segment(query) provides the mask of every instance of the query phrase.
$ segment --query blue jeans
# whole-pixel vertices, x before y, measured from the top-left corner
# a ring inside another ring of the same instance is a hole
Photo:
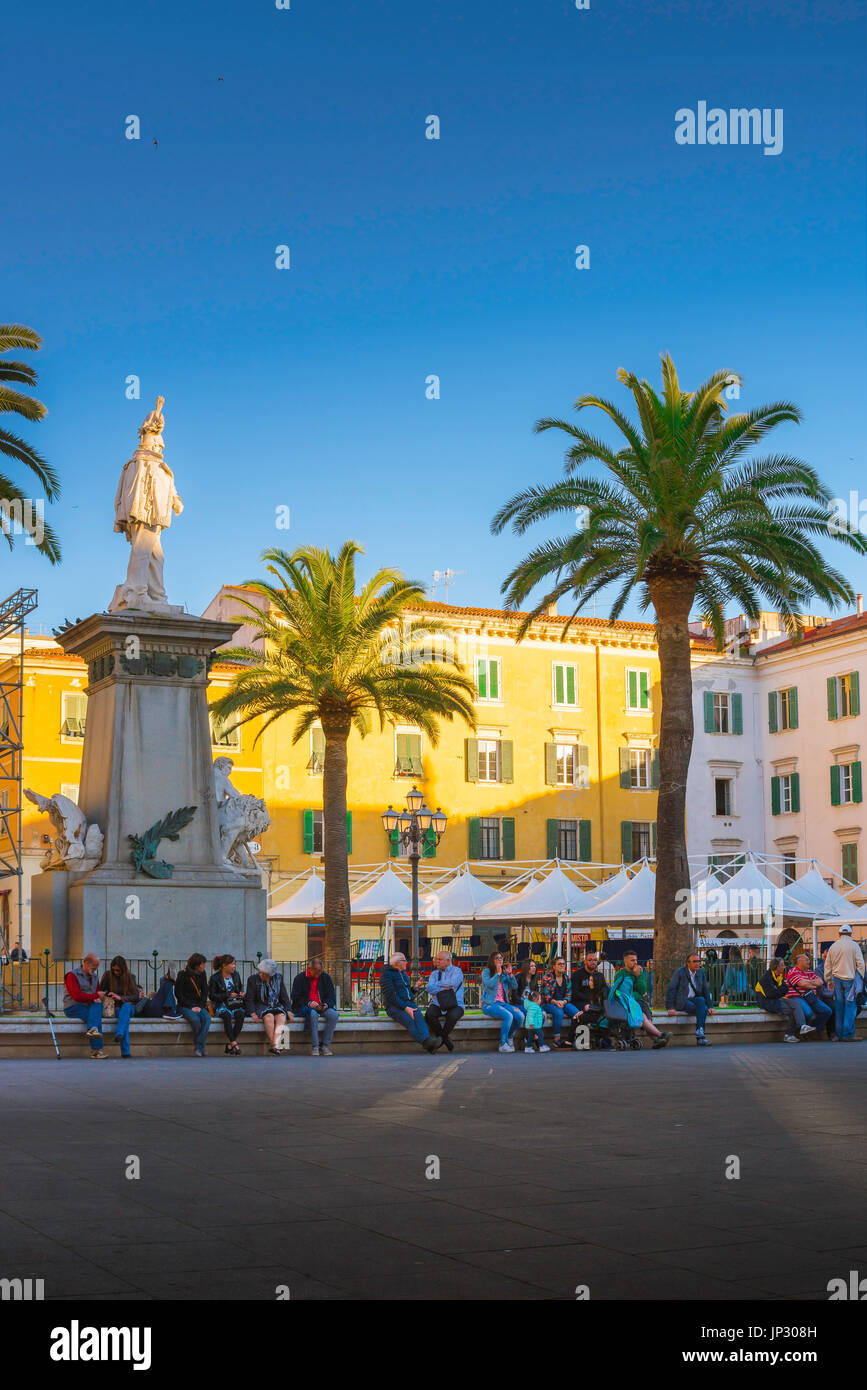
[[[121,1056],[130,1056],[130,1042],[129,1033],[130,1021],[133,1011],[133,1006],[129,1003],[124,1003],[116,1006],[115,1040],[119,1043],[121,1050]]]
[[[696,1019],[696,1033],[703,1033],[708,1012],[709,1007],[706,1000],[701,996],[696,996],[685,1001],[684,1010],[687,1014],[694,1015]]]
[[[496,1003],[482,1005],[482,1012],[486,1015],[500,1020],[500,1046],[505,1045],[513,1034],[523,1025],[525,1015],[522,1009],[512,1004],[495,1002]]]
[[[102,1001],[98,1000],[88,1004],[82,1003],[75,1003],[65,1008],[64,1012],[67,1017],[80,1019],[86,1023],[87,1028],[96,1027],[101,1033],[102,1029],[103,1006]],[[89,1039],[91,1050],[95,1052],[102,1049],[102,1039],[100,1035]]]
[[[164,976],[159,987],[152,998],[141,1001],[141,1006],[135,1010],[140,1016],[150,1018],[159,1018],[165,1013],[177,1013],[177,1007],[173,981]]]
[[[762,1004],[762,1008],[768,1012],[785,1018],[787,1033],[793,1033],[797,1031],[808,1021],[808,1016],[812,1016],[808,1006],[799,999],[791,998],[785,998],[777,1000],[765,1000]]]
[[[820,1034],[832,1018],[834,1013],[834,1009],[814,992],[810,992],[805,1000],[812,1014],[811,1021],[815,1026]]]
[[[541,1047],[544,1043],[543,1031],[542,1027],[528,1027],[526,1031],[526,1050],[532,1050],[534,1046]]]
[[[307,1003],[300,1012],[305,1021],[305,1029],[309,1032],[314,1045],[319,1045],[319,1035],[318,1022],[320,1018],[324,1021],[324,1027],[321,1044],[324,1048],[330,1046],[339,1020],[339,1012],[331,1006],[320,1012]]]
[[[417,1042],[422,1043],[429,1038],[429,1031],[421,1010],[418,1006],[414,1006],[414,1012],[411,1016],[404,1009],[389,1007],[385,1010],[391,1019],[406,1029]]]
[[[571,1018],[578,1013],[577,1007],[569,1002],[556,1003],[550,1000],[544,1007],[545,1011],[549,1014],[552,1020],[554,1037],[560,1037],[564,1017]]]
[[[204,1051],[211,1022],[211,1015],[205,1007],[196,1012],[188,1008],[181,1008],[180,1012],[190,1025],[193,1033],[194,1048],[196,1052]]]
[[[846,997],[850,992],[858,993],[852,989],[853,981],[834,977],[834,1002],[835,1024],[837,1036],[842,1039],[854,1037],[854,1029],[857,1007],[854,998],[848,1003]]]

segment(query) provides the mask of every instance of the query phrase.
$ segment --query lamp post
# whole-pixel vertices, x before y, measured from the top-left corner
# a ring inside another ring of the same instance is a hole
[[[439,807],[433,813],[424,803],[423,794],[414,786],[406,797],[407,809],[403,811],[394,810],[391,803],[382,815],[383,826],[389,838],[396,830],[402,845],[407,848],[412,870],[412,957],[417,960],[419,951],[418,898],[418,866],[426,836],[432,829],[438,845],[447,825],[447,817]]]

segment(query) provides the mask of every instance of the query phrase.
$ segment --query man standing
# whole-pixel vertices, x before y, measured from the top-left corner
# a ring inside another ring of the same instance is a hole
[[[847,922],[838,927],[838,940],[833,943],[825,956],[824,981],[826,988],[833,991],[834,1001],[836,1036],[840,1042],[856,1042],[854,1028],[857,1011],[857,996],[863,988],[865,968],[864,958],[860,948],[852,939],[852,928]]]
[[[86,1036],[90,1039],[91,1059],[105,1058],[106,1054],[102,1048],[102,1025],[104,993],[98,989],[99,980],[98,971],[100,962],[97,956],[88,953],[81,961],[81,965],[66,974],[63,1007],[67,1017],[80,1019],[86,1023]]]
[[[386,1012],[391,1019],[407,1030],[414,1039],[428,1052],[435,1052],[438,1044],[431,1038],[420,1008],[415,1002],[413,992],[406,974],[407,957],[399,952],[389,956],[389,965],[383,970],[380,982],[382,997]]]
[[[450,1053],[455,1049],[449,1036],[464,1014],[464,982],[463,971],[453,963],[452,953],[447,950],[439,950],[434,959],[434,968],[427,982],[427,986],[430,1002],[425,1015],[425,1020],[439,1047],[444,1045]]]
[[[669,1017],[683,1011],[696,1018],[696,1044],[700,1046],[711,1045],[705,1034],[705,1019],[714,1012],[709,985],[698,953],[693,951],[688,957],[685,964],[675,972],[666,992],[666,1006]]]
[[[321,958],[312,958],[307,970],[296,975],[292,983],[291,998],[291,1011],[293,1015],[303,1017],[311,1036],[311,1055],[333,1056],[331,1044],[339,1019],[335,986],[330,976],[325,972]],[[321,1047],[319,1040],[319,1019],[325,1022]]]

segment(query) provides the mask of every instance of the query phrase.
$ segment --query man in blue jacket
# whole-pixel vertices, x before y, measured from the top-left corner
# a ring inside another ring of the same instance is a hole
[[[705,1023],[707,1016],[713,1012],[710,988],[697,951],[688,956],[686,963],[675,972],[666,992],[666,1007],[670,1017],[681,1011],[696,1017],[696,1044],[709,1047],[710,1043],[705,1034]]]
[[[420,1007],[415,1004],[413,991],[406,974],[407,958],[401,953],[395,953],[389,957],[389,964],[382,972],[380,983],[383,1003],[388,1016],[407,1030],[416,1041],[429,1052],[434,1052],[438,1045],[431,1037]]]

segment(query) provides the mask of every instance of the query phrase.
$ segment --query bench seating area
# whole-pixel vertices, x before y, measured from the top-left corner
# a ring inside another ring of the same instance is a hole
[[[369,1019],[343,1013],[332,1044],[335,1055],[424,1053],[406,1032],[383,1014]],[[735,1045],[783,1041],[783,1021],[753,1009],[726,1009],[708,1019],[707,1032],[712,1044]],[[34,1013],[0,1014],[0,1060],[23,1059],[55,1059],[54,1048],[45,1016]],[[186,1023],[160,1019],[133,1019],[130,1030],[132,1052],[139,1057],[193,1057],[191,1034]],[[457,1052],[495,1052],[500,1026],[483,1015],[470,1011],[453,1034]],[[63,1058],[86,1058],[90,1051],[83,1024],[58,1014],[53,1023]],[[654,1022],[671,1034],[671,1045],[695,1046],[694,1020],[682,1014],[673,1019],[657,1011]],[[239,1040],[245,1056],[267,1055],[263,1024],[247,1022]],[[285,1029],[288,1054],[309,1055],[309,1043],[299,1020]],[[223,1055],[225,1040],[221,1021],[214,1019],[208,1039],[208,1055]],[[104,1047],[110,1058],[120,1058],[114,1039],[114,1020],[104,1020]],[[867,1038],[867,1013],[856,1024],[856,1035]],[[545,1027],[545,1039],[550,1042],[550,1026]],[[643,1044],[649,1048],[650,1040],[643,1034]]]

